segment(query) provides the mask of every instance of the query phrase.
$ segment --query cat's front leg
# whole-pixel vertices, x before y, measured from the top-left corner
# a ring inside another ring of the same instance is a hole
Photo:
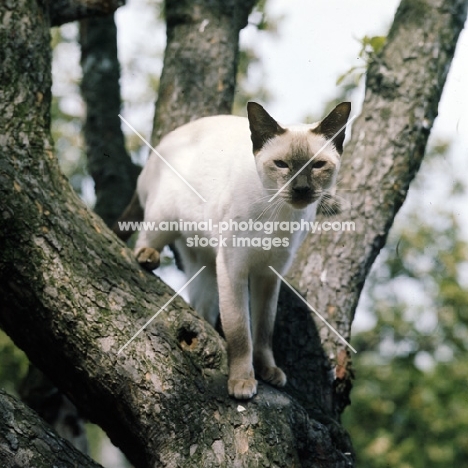
[[[228,394],[239,399],[251,399],[257,392],[257,383],[255,379],[252,361],[252,342],[250,330],[248,288],[248,273],[240,267],[243,262],[235,261],[228,263],[223,250],[219,250],[216,262],[221,321],[223,330],[227,343],[229,367],[228,388]]]
[[[134,251],[135,256],[139,264],[145,269],[149,271],[152,271],[159,267],[160,261],[160,253],[165,245],[168,245],[174,241],[178,233],[171,231],[144,230],[139,232]],[[157,220],[153,223],[157,226]]]
[[[283,387],[286,383],[287,379],[282,369],[276,366],[272,348],[273,335],[277,306],[280,283],[279,278],[269,269],[263,272],[252,274],[250,278],[250,289],[252,316],[252,321],[254,348],[253,359],[256,375],[265,381],[279,387]]]
[[[148,271],[152,271],[159,267],[160,263],[160,253],[155,249],[151,247],[141,247],[135,250],[135,256],[138,262],[144,269]]]

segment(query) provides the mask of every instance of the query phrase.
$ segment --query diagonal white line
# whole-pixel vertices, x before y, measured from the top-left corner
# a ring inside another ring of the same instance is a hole
[[[139,329],[125,345],[121,347],[117,354],[118,355],[146,328],[159,314],[162,311],[190,284],[201,272],[207,266],[203,266],[196,274],[177,291],[173,297],[168,301],[155,313],[151,319],[146,322],[144,326]]]
[[[354,347],[347,342],[340,333],[327,322],[327,320],[322,317],[304,298],[286,281],[284,277],[279,274],[272,266],[268,266],[287,286],[296,294],[298,298],[308,306],[326,325],[355,353],[357,353]]]
[[[269,199],[268,202],[273,201],[279,194],[281,192],[304,170],[326,147],[332,142],[334,138],[350,124],[358,115],[354,115],[352,118],[347,121],[347,123],[338,130],[331,139],[327,141],[309,161],[290,179],[276,192],[274,196]]]
[[[120,114],[117,115],[123,120],[144,143],[179,177],[189,188],[205,202],[207,201],[177,170],[156,150],[136,129]]]

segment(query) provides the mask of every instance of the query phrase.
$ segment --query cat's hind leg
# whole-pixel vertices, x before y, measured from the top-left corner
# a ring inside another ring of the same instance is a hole
[[[190,283],[188,287],[189,302],[196,312],[214,327],[215,329],[219,315],[219,305],[218,290],[216,274],[216,261],[214,252],[209,248],[193,248],[187,247],[185,239],[181,238],[175,242],[175,246],[181,258],[184,271],[188,280],[197,275]],[[201,267],[205,268],[200,272]]]

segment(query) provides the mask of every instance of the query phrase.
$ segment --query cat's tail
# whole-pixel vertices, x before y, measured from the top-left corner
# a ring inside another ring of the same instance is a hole
[[[112,231],[122,240],[126,242],[137,229],[131,227],[132,223],[136,223],[144,221],[144,211],[140,204],[138,196],[136,192],[135,192],[130,202],[118,219],[112,227]],[[122,227],[125,226],[125,229]]]

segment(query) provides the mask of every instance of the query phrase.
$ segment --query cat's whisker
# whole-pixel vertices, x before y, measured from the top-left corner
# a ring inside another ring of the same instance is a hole
[[[350,201],[347,199],[339,195],[335,194],[332,197],[342,202],[345,206],[349,208],[351,205]]]
[[[276,213],[279,205],[280,207],[281,203],[281,199],[277,199],[274,203],[271,204],[271,213],[269,218],[268,221],[271,221],[273,217],[273,221],[277,220],[276,219]]]
[[[257,217],[254,221],[258,221],[267,211],[273,208],[274,204],[268,203],[267,204],[267,205]],[[256,204],[264,204],[261,202],[263,202],[271,197],[271,195],[265,195],[261,197],[254,202]]]
[[[272,216],[274,212],[274,210],[277,204],[277,201],[273,202],[275,203],[268,203],[266,208],[265,209],[262,213],[262,216],[265,215],[271,210],[267,221],[270,221]]]
[[[258,198],[255,202],[256,203],[260,202],[261,201],[266,200],[271,198],[271,194],[266,194]],[[273,191],[277,191],[274,189],[266,189],[264,190]]]
[[[322,209],[324,212],[325,216],[329,217],[334,215],[335,214],[329,206],[325,205],[322,208]]]
[[[349,209],[351,205],[349,201],[343,197],[332,192],[325,190],[323,192],[319,207],[319,212],[323,215],[327,217],[331,217],[335,216],[345,210]]]
[[[271,195],[265,195],[261,197],[256,200],[256,202],[264,201],[270,199],[271,197]]]
[[[274,217],[273,221],[275,222],[277,219],[282,209],[286,204],[286,202],[282,199],[278,199],[278,202],[275,207]]]
[[[278,206],[283,201],[280,197],[273,202],[271,203],[267,203],[267,205],[254,221],[258,220],[270,210],[272,210],[272,212],[269,217],[268,221],[270,221],[275,212],[275,210]],[[272,195],[267,195],[265,196],[260,198],[257,202],[261,200],[269,199]],[[276,189],[266,189],[264,190],[276,191]]]
[[[350,198],[348,197],[341,196],[337,194],[335,194],[332,198],[340,201],[341,202],[348,204],[351,204]]]
[[[270,204],[267,204],[267,205],[260,214],[255,220],[256,221],[260,219],[266,212],[272,208],[273,208],[274,205]]]

